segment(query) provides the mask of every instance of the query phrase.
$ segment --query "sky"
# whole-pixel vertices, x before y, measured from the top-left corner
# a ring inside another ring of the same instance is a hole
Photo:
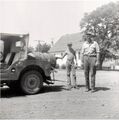
[[[68,34],[75,33],[80,31],[80,25],[79,27],[80,22],[83,17],[85,12],[89,13],[99,7],[112,1],[114,2],[119,0],[72,0],[59,0],[61,1],[55,0],[7,0],[0,0],[0,16],[1,14],[0,23],[0,32],[11,33],[29,33],[30,35],[30,46],[34,46],[37,44],[38,40],[43,41],[49,43],[51,43],[51,41],[54,41],[54,43],[63,35]]]

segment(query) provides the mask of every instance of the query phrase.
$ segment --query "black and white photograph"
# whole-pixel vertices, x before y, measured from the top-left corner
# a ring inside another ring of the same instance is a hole
[[[39,119],[111,119],[119,119],[119,0],[0,0],[0,73],[0,120],[9,119],[14,120]]]

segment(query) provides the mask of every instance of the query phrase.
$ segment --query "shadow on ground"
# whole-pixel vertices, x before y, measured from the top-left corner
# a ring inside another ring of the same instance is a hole
[[[19,91],[14,91],[9,88],[0,88],[0,98],[4,98],[19,97],[25,97],[26,95]],[[48,85],[50,86],[45,85],[41,91],[39,91],[41,92],[37,94],[42,94],[50,92],[58,92],[62,91],[66,89],[64,85]],[[96,87],[95,89],[96,91],[95,92],[101,91],[105,91],[110,90],[110,88],[104,87]],[[85,85],[78,85],[79,89],[82,89],[80,88],[85,87]]]
[[[0,98],[5,98],[18,97],[25,97],[26,95],[21,92],[16,90],[16,92],[14,89],[14,91],[7,87],[8,88],[0,88]],[[43,86],[42,90],[37,94],[43,94],[49,92],[58,92],[63,90],[63,85],[51,85],[47,86]]]
[[[6,98],[17,97],[21,97],[22,95],[22,97],[26,96],[26,95],[18,91],[14,91],[9,88],[0,88],[0,98]]]
[[[97,93],[97,91],[105,91],[110,90],[110,88],[104,87],[97,87],[95,88]]]
[[[95,92],[102,91],[106,91],[111,89],[107,87],[96,87],[95,90]],[[78,85],[79,89],[80,88],[84,87],[85,89],[85,85]]]
[[[58,92],[63,90],[64,88],[64,86],[62,85],[54,85],[50,86],[44,86],[41,92],[41,93],[54,92]]]

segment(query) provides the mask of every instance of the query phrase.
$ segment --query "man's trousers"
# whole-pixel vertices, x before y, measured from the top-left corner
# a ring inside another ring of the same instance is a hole
[[[95,83],[96,69],[96,57],[86,56],[84,56],[84,72],[86,84],[86,88],[89,89],[90,89],[90,80],[89,82],[90,77],[88,76],[91,76],[91,88],[92,90],[95,89]]]
[[[72,82],[72,86],[76,86],[76,70],[73,62],[67,61],[66,63],[67,77],[67,85],[70,86],[71,86],[71,82]],[[72,77],[72,81],[71,79]]]

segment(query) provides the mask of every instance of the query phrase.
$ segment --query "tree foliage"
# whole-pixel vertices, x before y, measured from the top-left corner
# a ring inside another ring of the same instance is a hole
[[[36,47],[36,51],[38,52],[47,53],[51,47],[50,45],[46,44],[47,43],[41,44],[40,41]]]
[[[28,47],[28,52],[34,52],[34,48],[31,46]]]
[[[85,34],[86,31],[90,31],[94,33],[96,37],[95,38],[95,39],[99,44],[101,51],[101,57],[100,62],[103,63],[104,59],[110,57],[115,57],[115,53],[119,50],[119,2],[115,3],[112,2],[108,4],[98,8],[90,13],[85,13],[84,17],[81,21],[80,25],[82,30],[83,30],[84,34]]]

